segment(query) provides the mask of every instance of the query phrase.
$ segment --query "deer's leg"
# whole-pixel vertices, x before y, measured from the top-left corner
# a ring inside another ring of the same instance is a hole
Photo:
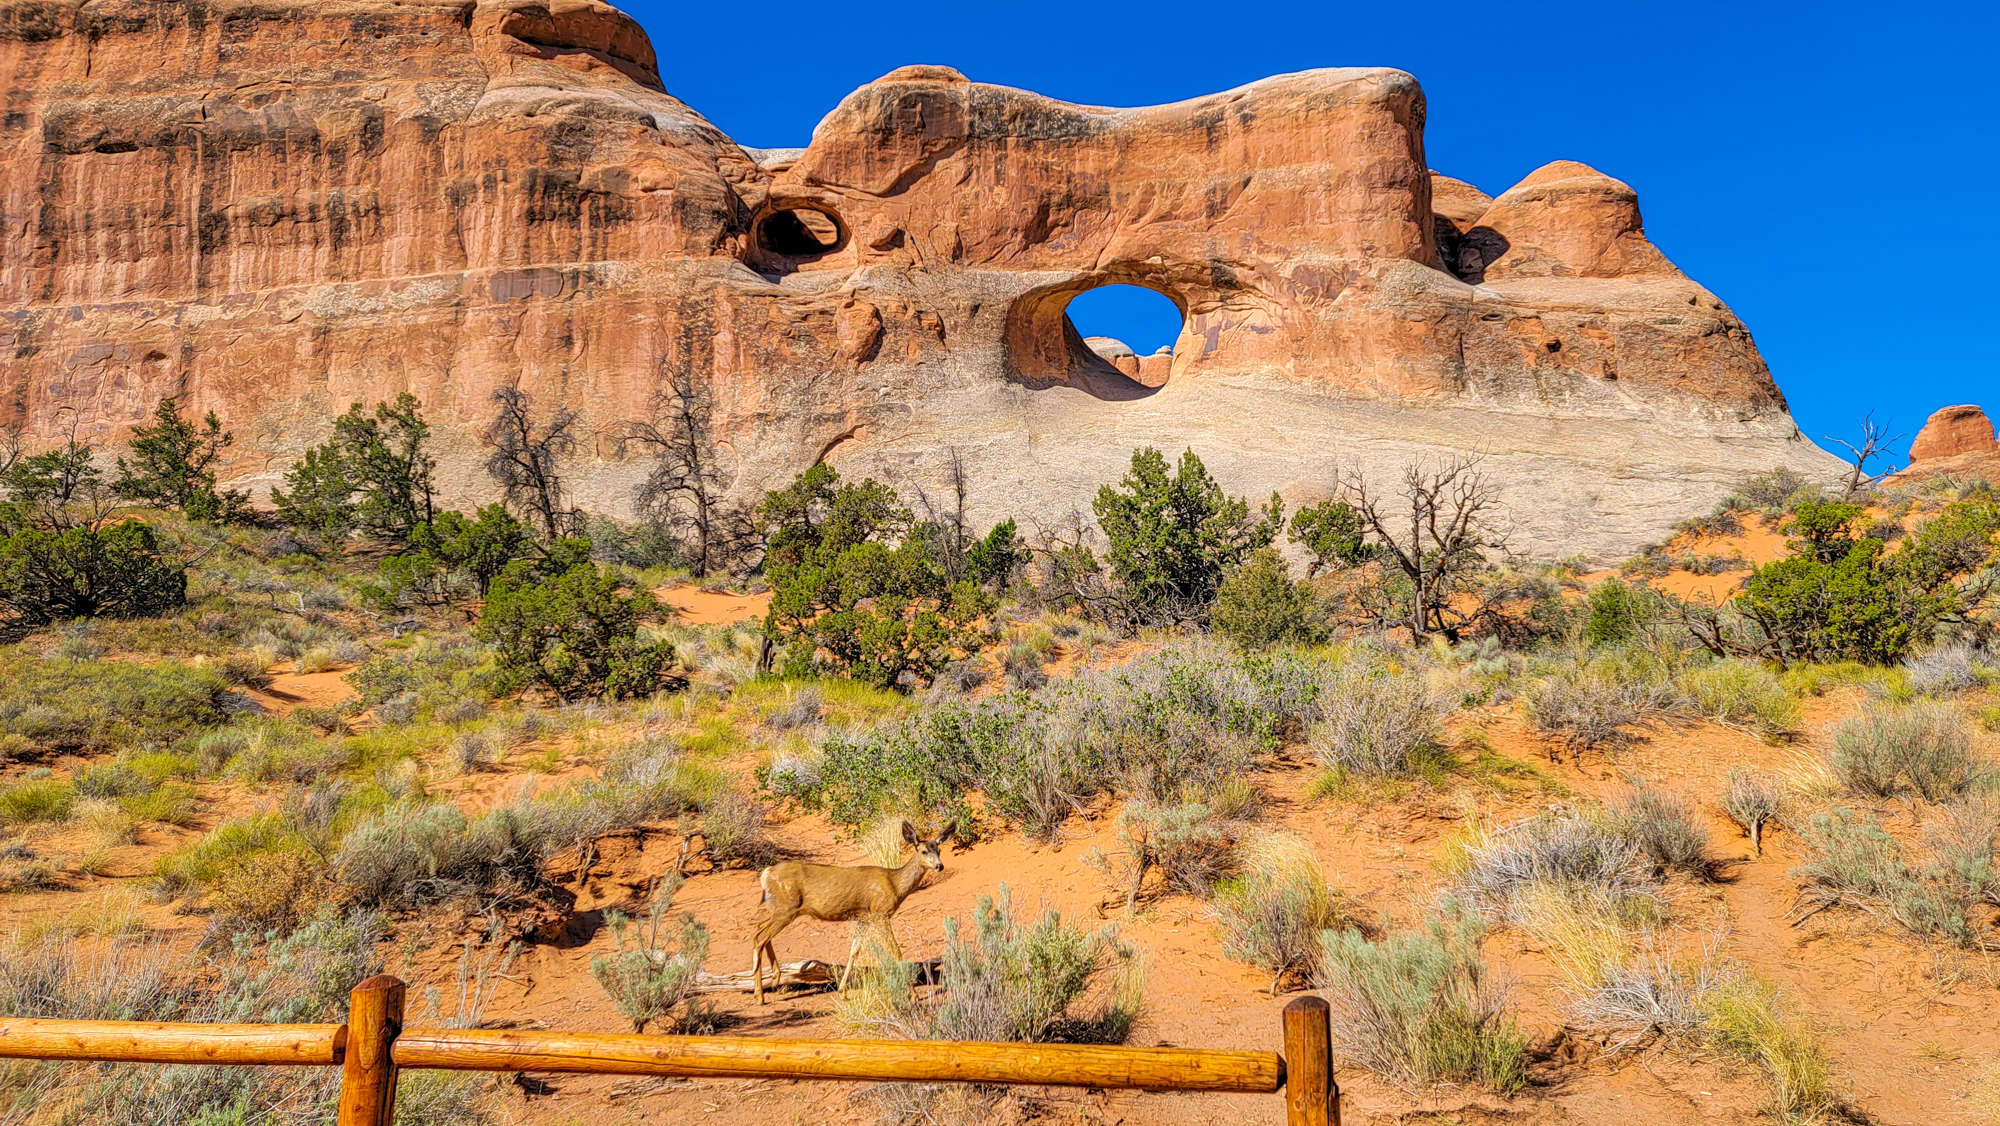
[[[761,923],[753,935],[753,991],[758,1005],[764,1004],[763,978],[761,971],[763,960],[767,954],[774,970],[773,990],[781,984],[782,971],[772,944],[776,934],[782,931],[792,921],[793,915],[780,916],[773,914]]]

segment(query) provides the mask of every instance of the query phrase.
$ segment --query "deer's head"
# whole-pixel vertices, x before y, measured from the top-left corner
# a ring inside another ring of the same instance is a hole
[[[902,823],[902,836],[916,851],[916,858],[925,869],[942,872],[944,868],[941,847],[955,832],[955,823],[947,823],[941,832],[934,837],[926,839],[919,836],[916,830],[907,820]]]

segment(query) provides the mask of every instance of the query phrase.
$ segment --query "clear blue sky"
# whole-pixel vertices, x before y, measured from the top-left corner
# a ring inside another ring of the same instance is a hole
[[[1986,227],[2000,221],[2000,68],[1994,3],[1560,3],[1518,4],[1074,2],[1059,4],[878,0],[845,6],[698,4],[621,0],[651,33],[666,87],[747,146],[804,146],[816,122],[853,88],[905,63],[951,64],[975,80],[1022,87],[1080,103],[1120,106],[1166,103],[1233,87],[1268,75],[1324,66],[1389,65],[1415,74],[1428,94],[1427,150],[1431,166],[1495,195],[1550,159],[1579,159],[1637,188],[1650,238],[1683,269],[1730,304],[1749,325],[1808,437],[1848,436],[1869,409],[1908,437],[1937,406],[1975,401],[2000,414],[1993,285],[2000,258]],[[1121,336],[1116,312],[1098,330]]]

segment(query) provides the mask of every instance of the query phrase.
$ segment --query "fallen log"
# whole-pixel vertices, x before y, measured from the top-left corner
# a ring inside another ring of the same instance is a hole
[[[845,970],[844,966],[810,959],[783,965],[783,986],[818,986],[838,984]],[[751,971],[717,974],[698,972],[689,993],[704,994],[754,991]],[[937,982],[942,958],[932,958],[914,963],[918,982]],[[771,968],[767,966],[764,970],[766,989],[773,981]],[[857,966],[856,971],[864,972],[875,967]]]

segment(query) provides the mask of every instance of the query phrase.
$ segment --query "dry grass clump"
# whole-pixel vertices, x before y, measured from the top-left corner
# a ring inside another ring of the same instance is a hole
[[[1683,672],[1676,682],[1696,713],[1718,723],[1746,727],[1769,740],[1779,739],[1797,728],[1800,715],[1799,699],[1786,685],[1783,678],[1760,664],[1739,660],[1724,660]]]
[[[1524,897],[1543,887],[1554,887],[1570,895],[1586,891],[1621,903],[1636,895],[1650,897],[1659,870],[1635,836],[1623,831],[1612,817],[1596,812],[1573,809],[1539,815],[1495,831],[1472,825],[1446,861],[1448,874],[1456,877],[1454,894],[1473,905],[1511,919]]]
[[[765,833],[765,808],[753,795],[727,788],[706,802],[701,819],[704,845],[712,861],[720,867],[739,863],[751,868],[761,868],[776,859],[777,850]]]
[[[1526,1084],[1525,1039],[1518,1030],[1502,986],[1479,953],[1485,926],[1474,916],[1435,921],[1427,932],[1394,936],[1374,944],[1353,931],[1325,931],[1318,980],[1332,1008],[1334,1049],[1351,1062],[1403,1083],[1478,1082],[1508,1094]]]
[[[1689,969],[1676,965],[1650,946],[1626,961],[1606,966],[1594,986],[1576,996],[1568,1012],[1576,1028],[1601,1035],[1610,1041],[1606,1054],[1615,1055],[1631,1047],[1654,1042],[1685,1043],[1705,1033],[1709,1018],[1707,1005],[1716,982],[1716,970],[1707,959]]]
[[[1788,1011],[1776,986],[1745,973],[1737,973],[1712,986],[1703,1000],[1707,1030],[1716,1043],[1762,1069],[1771,1088],[1771,1111],[1786,1124],[1804,1124],[1851,1117],[1833,1086],[1830,1063],[1816,1036]]]
[[[636,922],[616,911],[607,912],[606,919],[619,949],[616,954],[592,957],[590,973],[613,1002],[620,1015],[633,1022],[633,1033],[642,1033],[648,1023],[665,1023],[676,1005],[687,1005],[678,1027],[685,1027],[700,1019],[688,992],[709,950],[709,934],[705,926],[686,913],[675,926],[669,926],[667,916],[673,899],[685,881],[677,875],[665,878],[656,889],[644,919]]]
[[[1323,683],[1317,705],[1318,719],[1309,730],[1308,745],[1311,753],[1328,771],[1367,778],[1406,777],[1435,771],[1450,756],[1442,749],[1444,704],[1419,675],[1377,669],[1357,658],[1338,667]]]
[[[1907,675],[1911,690],[1917,695],[1939,697],[1955,692],[1969,690],[2000,679],[2000,660],[1963,641],[1938,646],[1904,659],[1901,667]]]
[[[1304,842],[1295,837],[1273,833],[1255,837],[1242,849],[1242,876],[1219,885],[1214,906],[1225,936],[1224,951],[1233,958],[1271,971],[1270,993],[1275,997],[1286,982],[1308,983],[1316,976],[1321,948],[1320,933],[1339,924],[1341,916],[1339,896],[1328,884],[1318,862]]]
[[[1691,800],[1682,795],[1650,787],[1641,787],[1634,790],[1614,814],[1616,825],[1630,836],[1660,873],[1680,872],[1698,878],[1706,878],[1713,873],[1715,861],[1710,852],[1710,837]]]
[[[1995,781],[1995,770],[1973,747],[1969,728],[1955,706],[1923,699],[1903,707],[1873,702],[1835,728],[1829,766],[1850,792],[1879,799],[1910,791],[1930,802],[1940,802]]]

